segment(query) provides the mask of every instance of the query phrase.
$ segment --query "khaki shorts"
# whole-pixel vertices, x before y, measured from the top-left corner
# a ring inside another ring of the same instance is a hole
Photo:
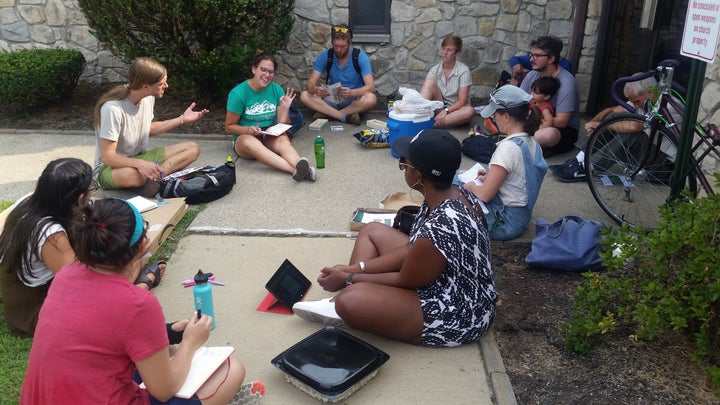
[[[98,176],[97,180],[102,189],[107,190],[119,189],[123,187],[116,186],[112,179],[112,172],[113,168],[105,165],[101,165],[98,170]],[[131,157],[137,159],[141,159],[146,161],[162,163],[165,157],[165,147],[159,147]]]

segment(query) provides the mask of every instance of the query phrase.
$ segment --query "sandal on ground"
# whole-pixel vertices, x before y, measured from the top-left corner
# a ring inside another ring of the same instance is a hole
[[[252,382],[243,384],[229,404],[230,405],[255,405],[259,403],[265,394],[265,385],[260,381],[254,381]]]
[[[143,283],[147,285],[149,290],[158,286],[161,280],[162,276],[162,270],[159,266],[163,265],[167,266],[167,263],[164,261],[159,261],[147,265],[142,268],[137,278],[134,283],[136,285]],[[154,279],[151,279],[147,276],[150,274],[154,275]]]

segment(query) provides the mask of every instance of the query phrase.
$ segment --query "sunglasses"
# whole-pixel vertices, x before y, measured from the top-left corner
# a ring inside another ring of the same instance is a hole
[[[349,28],[345,27],[333,26],[335,27],[332,27],[334,32],[348,33],[349,32]]]
[[[411,165],[406,163],[406,159],[402,157],[401,157],[398,164],[399,170],[404,170],[408,167],[417,170],[415,166]]]

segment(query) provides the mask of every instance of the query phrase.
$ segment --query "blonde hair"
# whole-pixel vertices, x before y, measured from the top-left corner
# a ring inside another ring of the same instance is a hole
[[[163,65],[151,58],[145,57],[139,57],[134,60],[130,66],[128,72],[128,84],[117,86],[102,95],[96,104],[94,110],[94,124],[96,128],[100,126],[100,112],[102,105],[109,101],[116,100],[121,100],[127,97],[131,90],[137,90],[141,88],[145,85],[153,85],[162,81],[167,77],[167,70]]]

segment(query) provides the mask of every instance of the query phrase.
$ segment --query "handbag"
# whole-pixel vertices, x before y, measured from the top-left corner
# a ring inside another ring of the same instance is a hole
[[[411,205],[407,205],[402,207],[398,210],[393,222],[393,228],[397,229],[404,233],[409,235],[413,224],[416,217],[420,209],[420,206]]]
[[[601,240],[600,230],[604,225],[598,221],[586,220],[576,216],[565,216],[551,223],[539,217],[535,222],[536,228],[536,237],[532,240],[531,250],[525,259],[527,265],[540,268],[573,271],[597,270],[602,267],[602,261],[599,255],[598,247]]]

